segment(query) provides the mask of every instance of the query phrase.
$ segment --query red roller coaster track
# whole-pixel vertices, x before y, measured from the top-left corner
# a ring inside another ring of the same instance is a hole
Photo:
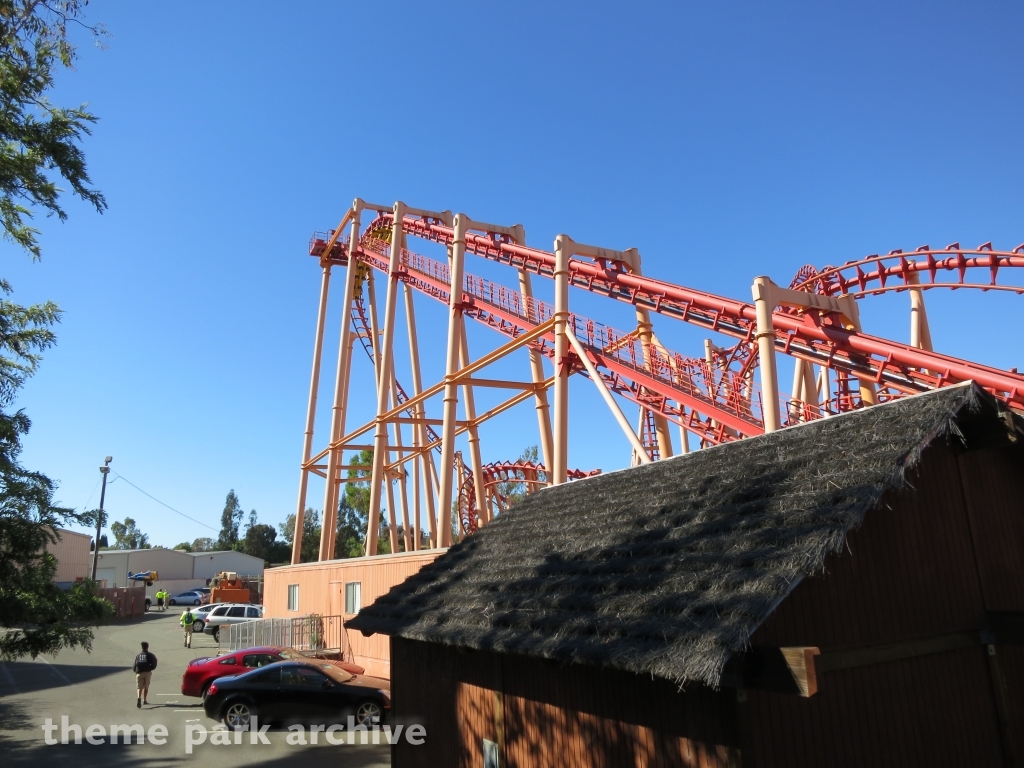
[[[659,459],[658,425],[674,421],[685,433],[707,446],[764,433],[767,409],[785,414],[785,423],[805,421],[879,401],[973,380],[1014,409],[1024,410],[1024,377],[1015,370],[1006,371],[941,354],[920,343],[913,345],[864,333],[838,308],[854,306],[835,302],[900,291],[920,292],[940,288],[1024,293],[1024,287],[1005,280],[1024,264],[1024,244],[1011,251],[995,251],[989,242],[973,250],[951,246],[871,256],[836,267],[802,268],[784,295],[770,312],[769,332],[759,334],[757,302],[732,299],[641,275],[638,254],[582,247],[594,255],[567,259],[568,285],[653,313],[731,337],[735,343],[725,350],[709,343],[704,357],[686,356],[667,350],[648,327],[623,332],[577,314],[567,313],[565,329],[577,348],[556,359],[556,307],[511,288],[462,272],[461,291],[453,298],[451,265],[401,247],[397,254],[390,253],[393,237],[417,237],[449,248],[456,246],[456,227],[450,214],[407,213],[396,228],[395,215],[382,207],[363,205],[379,212],[347,247],[340,240],[341,230],[314,234],[309,250],[325,267],[348,265],[350,252],[357,263],[498,331],[513,342],[525,337],[529,347],[562,369],[593,379],[598,386],[641,406],[641,420],[633,437],[634,455],[645,461]],[[523,483],[527,489],[552,481],[547,467],[529,462],[465,466],[460,459],[457,497],[461,529],[468,533],[484,522],[478,500],[485,497],[500,512],[505,502],[498,488],[501,483]],[[481,224],[464,233],[465,252],[524,273],[555,279],[559,255],[517,242],[516,229]],[[831,373],[836,391],[824,373],[825,391],[804,384],[791,396],[776,395],[779,402],[764,403],[754,373],[766,348],[758,348],[759,337],[772,339],[774,350]],[[438,450],[444,439],[427,424],[432,422],[404,403],[419,404],[395,380],[392,397],[406,422],[424,422],[428,446]],[[373,333],[361,298],[356,296],[350,309],[353,331],[374,360]],[[304,458],[303,470],[322,474],[325,465],[315,463],[335,451],[348,449],[353,435],[364,434],[371,424],[348,436],[334,435],[328,448]],[[570,471],[565,479],[585,476],[581,471]],[[389,473],[406,458],[389,464]]]

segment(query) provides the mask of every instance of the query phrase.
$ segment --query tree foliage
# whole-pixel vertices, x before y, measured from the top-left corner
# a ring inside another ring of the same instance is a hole
[[[25,469],[17,460],[30,422],[24,411],[11,411],[15,393],[38,366],[41,352],[55,343],[52,327],[60,318],[60,310],[51,302],[25,307],[0,298],[0,660],[57,653],[61,648],[90,647],[93,635],[88,625],[109,616],[113,606],[95,595],[93,582],[87,581],[63,592],[53,583],[57,562],[46,546],[59,540],[60,528],[69,523],[88,523],[87,517],[53,505],[54,483],[43,474]],[[78,23],[88,0],[0,0],[0,225],[5,236],[38,258],[37,230],[28,225],[35,208],[66,219],[55,177],[64,178],[75,194],[101,211],[107,207],[102,194],[91,188],[84,157],[78,144],[96,118],[84,108],[62,108],[51,105],[44,94],[53,86],[55,68],[72,66],[76,52],[67,35],[68,23]],[[0,292],[6,296],[11,292],[8,282],[0,280]],[[91,28],[95,36],[103,30]]]
[[[114,549],[122,550],[141,549],[151,548],[148,535],[141,532],[138,528],[135,520],[127,516],[123,522],[116,521],[110,524],[110,529],[115,538]]]
[[[192,543],[190,551],[197,552],[204,552],[215,551],[217,548],[217,543],[214,539],[206,537],[196,538]]]
[[[506,502],[509,507],[525,497],[529,489],[525,482],[512,479],[497,483],[496,488],[497,493],[506,499]],[[537,445],[526,447],[520,455],[517,461],[521,463],[531,462],[535,464],[539,462],[539,453]]]
[[[8,659],[56,652],[66,647],[91,647],[92,631],[81,622],[97,622],[109,614],[110,604],[95,596],[91,581],[64,592],[53,583],[57,562],[46,546],[59,540],[60,529],[70,523],[85,524],[90,517],[53,504],[54,483],[42,473],[30,471],[19,464],[23,438],[32,424],[24,411],[10,411],[16,392],[38,366],[41,351],[54,343],[51,327],[60,317],[53,304],[24,307],[0,299],[0,629],[0,658]],[[9,294],[10,286],[0,280],[0,290]]]
[[[303,520],[303,530],[300,562],[312,562],[318,560],[319,554],[319,546],[322,527],[320,517],[320,512],[311,508],[306,508]],[[279,530],[290,552],[294,542],[295,513],[288,515],[285,521],[279,525]]]
[[[239,529],[244,513],[237,496],[232,488],[227,495],[221,519],[221,528],[216,546],[218,550],[231,550],[239,540]]]
[[[38,259],[41,250],[36,239],[38,231],[29,225],[35,207],[64,221],[66,214],[60,203],[61,190],[53,176],[62,178],[77,196],[102,212],[107,206],[103,195],[91,187],[84,155],[78,143],[98,119],[84,105],[68,108],[52,105],[45,94],[54,84],[55,71],[62,67],[71,69],[77,53],[68,36],[69,22],[90,29],[98,42],[104,34],[101,27],[85,27],[81,20],[87,0],[0,0],[0,138],[0,223],[5,237],[17,243]]]

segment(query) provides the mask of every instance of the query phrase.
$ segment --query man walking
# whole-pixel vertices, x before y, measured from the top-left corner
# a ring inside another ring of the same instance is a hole
[[[156,592],[156,597],[158,610],[163,611],[165,610],[165,600],[166,594],[162,588]]]
[[[137,684],[137,707],[141,708],[142,704],[148,704],[148,693],[152,677],[152,673],[157,667],[157,657],[148,650],[149,646],[148,642],[141,642],[141,652],[135,658],[133,670],[136,674]]]
[[[195,618],[190,607],[187,607],[180,619],[180,623],[184,630],[184,645],[187,649],[191,647],[191,641],[193,633],[193,627]]]

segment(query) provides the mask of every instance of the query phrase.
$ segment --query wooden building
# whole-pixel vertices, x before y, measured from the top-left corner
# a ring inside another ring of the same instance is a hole
[[[390,636],[395,721],[424,723],[428,734],[422,747],[401,742],[392,749],[395,768],[498,764],[502,766],[815,766],[1020,766],[1024,715],[1024,422],[970,383],[536,493],[363,610],[348,627]]]

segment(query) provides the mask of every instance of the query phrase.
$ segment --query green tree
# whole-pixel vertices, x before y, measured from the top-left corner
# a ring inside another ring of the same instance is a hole
[[[239,529],[244,512],[233,489],[227,495],[221,519],[221,529],[216,545],[218,550],[228,550],[233,549],[235,544],[239,541]]]
[[[290,547],[283,543],[277,541],[277,532],[271,525],[257,523],[248,527],[245,537],[240,543],[239,551],[261,559],[266,563],[281,562],[290,558]]]
[[[365,480],[345,483],[344,499],[354,514],[346,518],[347,523],[361,525],[359,536],[360,543],[357,556],[364,554],[366,530],[369,516],[370,500],[369,480],[372,474],[370,470],[349,468],[348,478],[365,478]],[[391,552],[389,530],[382,511],[380,519],[377,554],[386,554]],[[373,451],[367,448],[351,459],[350,466],[373,466]],[[341,507],[339,504],[339,527],[342,523]]]
[[[172,549],[176,550],[188,552],[193,552],[194,548],[192,543],[186,541],[178,544]]]
[[[348,499],[348,495],[344,494],[340,499],[337,520],[337,532],[335,544],[335,558],[361,557],[364,553],[367,518],[366,514],[352,506]]]
[[[319,547],[322,527],[320,520],[320,512],[311,508],[307,508],[304,517],[302,543],[300,555],[300,562],[310,562],[317,561],[319,557]],[[290,552],[294,542],[295,513],[288,515],[284,523],[279,524],[279,530]]]
[[[37,231],[28,224],[35,208],[64,220],[66,214],[60,203],[61,190],[52,176],[57,175],[69,184],[74,194],[101,212],[107,207],[103,194],[91,188],[84,155],[78,144],[97,118],[82,105],[76,108],[63,108],[51,104],[45,94],[53,87],[55,71],[62,67],[72,69],[77,52],[67,37],[68,22],[85,27],[81,20],[87,0],[0,0],[0,179],[0,223],[5,237],[19,244],[37,258],[41,255],[36,239]],[[88,27],[99,42],[104,34],[102,27]]]
[[[114,549],[123,550],[151,548],[148,536],[139,530],[134,519],[127,516],[123,522],[115,521],[110,525],[110,529],[115,538]]]
[[[215,551],[217,548],[216,541],[211,538],[204,537],[195,539],[192,543],[190,551],[197,552],[204,552]]]
[[[60,319],[60,310],[51,302],[25,307],[3,299],[0,303],[0,631],[0,660],[57,653],[61,648],[90,647],[93,635],[88,623],[96,623],[110,613],[111,605],[95,595],[93,582],[81,583],[65,593],[53,584],[57,561],[45,548],[60,537],[60,528],[69,522],[86,523],[86,517],[52,504],[54,484],[43,474],[24,469],[18,461],[22,439],[31,426],[24,411],[11,412],[14,395],[38,365],[40,352],[55,343],[51,327]],[[79,23],[86,0],[0,0],[0,223],[4,237],[20,245],[36,259],[40,254],[35,231],[28,223],[35,208],[65,220],[55,176],[65,179],[75,194],[101,211],[107,207],[102,195],[89,187],[90,181],[78,142],[96,119],[83,108],[65,109],[51,105],[44,94],[53,86],[55,68],[72,66],[76,53],[66,34],[69,21]],[[0,292],[10,295],[10,285],[0,279]]]
[[[17,392],[38,367],[41,351],[52,345],[55,338],[50,328],[59,318],[59,310],[51,303],[26,308],[0,298],[0,630],[0,659],[12,659],[27,655],[52,654],[63,648],[78,647],[91,648],[92,630],[83,624],[98,622],[110,613],[110,604],[95,595],[91,581],[76,586],[70,591],[61,591],[53,582],[57,562],[46,546],[59,540],[60,530],[69,523],[88,524],[90,515],[53,505],[54,483],[43,474],[25,469],[18,461],[24,436],[32,424],[24,411],[10,411]],[[9,286],[0,280],[0,292],[9,293]]]
[[[510,479],[497,483],[496,490],[499,495],[505,498],[507,507],[511,506],[525,497],[530,489],[524,481]],[[539,464],[539,454],[537,445],[526,447],[517,460],[520,463],[530,462]],[[544,473],[540,473],[540,479],[544,479]]]

